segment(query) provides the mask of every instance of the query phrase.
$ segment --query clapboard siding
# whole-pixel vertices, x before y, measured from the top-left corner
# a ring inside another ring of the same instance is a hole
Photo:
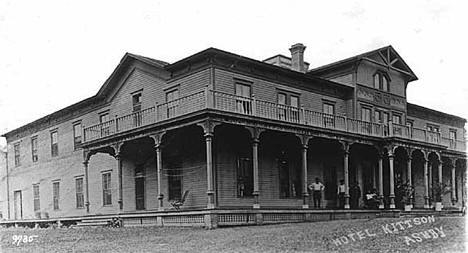
[[[346,115],[346,107],[345,100],[308,91],[277,83],[267,81],[249,76],[231,72],[219,69],[215,69],[215,90],[231,94],[235,94],[235,78],[252,82],[252,92],[256,99],[277,103],[277,94],[279,90],[295,93],[300,95],[300,104],[306,108],[321,112],[323,109],[323,101],[335,102],[335,113],[338,115]]]

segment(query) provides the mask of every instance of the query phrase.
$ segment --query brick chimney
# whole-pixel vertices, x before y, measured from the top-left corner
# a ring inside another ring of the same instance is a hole
[[[291,69],[296,71],[305,73],[307,70],[304,63],[304,52],[306,48],[307,47],[300,43],[295,43],[297,44],[292,45],[290,49],[292,61],[291,62]]]

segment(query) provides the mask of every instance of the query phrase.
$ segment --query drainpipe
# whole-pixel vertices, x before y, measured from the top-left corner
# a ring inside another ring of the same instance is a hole
[[[6,176],[7,194],[7,212],[8,220],[10,220],[10,203],[9,192],[10,194],[9,185],[9,178],[8,161],[8,147],[6,153],[5,151],[5,156],[6,172]]]

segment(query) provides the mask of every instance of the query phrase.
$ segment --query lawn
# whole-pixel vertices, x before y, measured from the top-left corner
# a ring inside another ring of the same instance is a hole
[[[1,229],[0,252],[377,252],[465,252],[465,224],[464,217],[435,217],[433,221],[425,219],[427,223],[423,224],[424,219],[419,219],[419,224],[412,218],[390,219],[352,220],[272,225],[220,228],[213,230],[207,230],[200,228],[148,227],[120,228],[85,228],[29,229],[15,228]],[[26,236],[38,236],[33,238],[31,242],[21,242],[13,244],[19,235]]]

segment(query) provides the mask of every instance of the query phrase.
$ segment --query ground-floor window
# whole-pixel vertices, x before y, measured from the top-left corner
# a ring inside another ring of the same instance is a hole
[[[248,197],[252,196],[253,192],[253,175],[252,162],[251,158],[239,157],[237,163],[237,196],[240,197]]]
[[[34,184],[33,187],[33,191],[34,207],[34,211],[36,211],[40,210],[40,199],[39,184]]]
[[[60,182],[53,182],[53,206],[54,210],[59,210],[59,196],[60,186]]]
[[[103,198],[103,205],[112,205],[112,201],[111,184],[111,173],[109,172],[107,172],[102,174],[102,180]]]
[[[168,182],[169,200],[179,200],[181,199],[182,185],[182,172],[180,168],[174,168],[168,170]]]
[[[83,186],[83,178],[80,177],[75,179],[76,193],[76,208],[82,208],[84,207],[84,203]]]

